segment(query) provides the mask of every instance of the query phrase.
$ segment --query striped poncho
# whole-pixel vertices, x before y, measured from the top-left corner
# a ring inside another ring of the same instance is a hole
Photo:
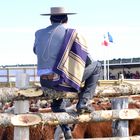
[[[60,76],[63,80],[61,81],[64,81],[60,84],[58,85],[60,86],[66,90],[67,88],[70,89],[70,88],[76,90],[74,91],[79,91],[82,83],[83,73],[84,75],[85,64],[87,57],[87,46],[85,40],[77,33],[75,29],[67,29],[65,36],[65,38],[61,49],[58,55],[58,57],[56,61],[55,65],[53,69],[54,72],[60,75]]]

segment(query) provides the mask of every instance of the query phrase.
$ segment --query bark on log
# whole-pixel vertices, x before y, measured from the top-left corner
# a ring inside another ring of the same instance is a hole
[[[14,114],[2,113],[0,113],[0,125],[2,126],[6,126],[4,127],[11,125],[12,125],[11,120],[11,118],[15,116]]]
[[[48,99],[65,98],[77,98],[78,93],[68,92],[45,91],[45,90],[43,91],[39,88],[33,87],[35,88],[30,88],[23,90],[22,90],[15,88],[0,88],[0,100],[1,102],[15,100],[22,100],[30,98],[40,98],[50,100]],[[122,84],[111,85],[101,86],[97,86],[96,91],[96,97],[116,97],[121,96],[136,95],[140,94],[140,82],[138,85],[138,82],[134,84],[134,82],[130,82],[132,83],[131,85],[129,81],[129,83],[125,84],[125,82]]]
[[[11,124],[15,126],[28,126],[37,124],[42,123],[48,125],[68,124],[72,124],[88,122],[96,122],[107,121],[111,121],[115,119],[127,120],[130,119],[140,119],[140,109],[124,109],[120,110],[105,110],[95,111],[89,114],[88,113],[86,114],[79,115],[75,112],[68,113],[62,112],[64,113],[49,113],[31,114],[32,113],[25,114],[21,114],[17,115],[2,113],[0,115],[0,125],[11,125]]]
[[[96,90],[96,95],[99,97],[113,97],[124,96],[133,95],[140,94],[140,84],[135,85],[121,84],[117,86],[109,86],[97,87]]]
[[[47,113],[41,114],[42,122],[49,125],[67,124],[81,123],[88,122],[96,122],[107,121],[111,121],[115,119],[120,119],[124,120],[133,119],[140,119],[140,110],[138,109],[124,109],[122,110],[109,110],[99,111],[95,111],[89,114],[84,114],[80,115],[71,113],[67,114],[69,113]]]

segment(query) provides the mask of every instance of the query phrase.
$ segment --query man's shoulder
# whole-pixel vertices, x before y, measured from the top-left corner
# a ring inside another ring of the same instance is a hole
[[[47,29],[45,28],[41,28],[43,29],[39,29],[34,33],[38,34],[45,31]]]
[[[52,30],[56,27],[52,25],[50,25],[44,28],[39,29],[34,33],[39,34],[51,31]]]

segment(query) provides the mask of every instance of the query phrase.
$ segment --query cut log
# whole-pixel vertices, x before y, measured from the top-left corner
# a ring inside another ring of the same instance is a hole
[[[24,90],[21,89],[20,91],[20,89],[15,91],[14,95],[15,94],[17,96],[21,96],[30,97],[34,97],[41,96],[43,93],[41,89],[38,89],[34,87],[35,88],[22,89]]]
[[[127,84],[121,84],[117,86],[105,86],[97,87],[96,90],[96,95],[99,97],[113,97],[124,96],[133,95],[140,94],[140,84],[133,85]]]
[[[35,87],[31,87],[33,88],[27,88],[29,89],[22,90],[15,88],[0,88],[0,101],[4,101],[19,100],[23,100],[29,98],[35,98],[39,99],[40,98],[49,100],[50,99],[68,98],[78,98],[78,93],[70,92],[60,92],[52,90],[43,90],[42,92],[41,88]],[[136,84],[135,83],[131,81],[133,84],[130,84],[130,82],[126,84],[124,80],[124,82],[125,83],[121,84],[101,86],[97,86],[95,93],[96,97],[117,97],[121,96],[136,95],[140,94],[140,84],[139,82],[135,82]]]
[[[92,122],[107,121],[111,121],[115,119],[127,120],[130,119],[140,119],[140,109],[124,109],[120,110],[103,110],[95,111],[91,113],[87,113],[85,114],[79,115],[75,112],[69,113],[64,112],[60,113],[49,113],[31,114],[31,113],[15,115],[11,114],[1,113],[0,116],[0,125],[4,125],[4,126],[8,125],[23,126],[34,125],[40,123],[41,123],[49,125],[68,124],[72,124],[88,122]]]
[[[28,126],[35,125],[40,123],[41,121],[41,117],[39,115],[27,114],[22,114],[14,116],[11,118],[11,123],[15,126],[25,126],[23,127]]]
[[[79,115],[75,113],[76,114],[70,113],[41,113],[41,117],[44,124],[52,125],[65,124],[72,124],[77,123],[92,122],[107,121],[111,121],[117,119],[125,120],[132,119],[140,119],[140,110],[138,109],[124,109],[120,110],[105,110],[95,111],[89,114],[88,113],[86,114]]]

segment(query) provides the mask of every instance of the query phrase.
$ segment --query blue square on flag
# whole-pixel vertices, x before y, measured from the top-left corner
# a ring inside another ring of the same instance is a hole
[[[112,42],[113,44],[113,39],[109,32],[108,33],[108,38],[109,42]]]

